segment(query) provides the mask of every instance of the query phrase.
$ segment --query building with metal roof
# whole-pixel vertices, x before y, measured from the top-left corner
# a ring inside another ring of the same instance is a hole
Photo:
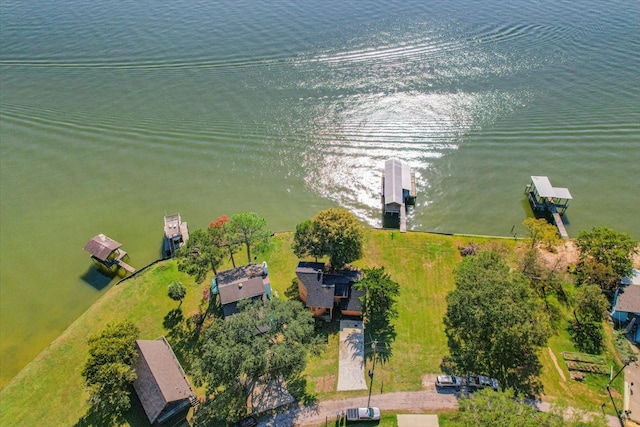
[[[167,340],[163,337],[156,340],[137,340],[136,344],[139,354],[135,367],[137,377],[133,385],[149,421],[153,425],[173,425],[177,420],[184,419],[192,405],[196,404],[196,396],[180,364]]]

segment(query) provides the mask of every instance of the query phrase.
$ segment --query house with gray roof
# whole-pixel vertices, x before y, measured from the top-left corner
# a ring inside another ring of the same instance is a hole
[[[364,293],[353,288],[354,284],[360,279],[360,273],[356,270],[346,270],[335,272],[326,272],[324,263],[300,261],[297,267],[296,274],[298,285],[299,297],[315,317],[323,317],[329,320],[333,317],[334,308],[339,308],[342,314],[348,316],[362,316],[362,305],[359,299]]]
[[[213,294],[219,294],[224,316],[226,318],[238,312],[238,303],[243,300],[249,299],[254,300],[261,300],[265,301],[271,298],[271,287],[266,262],[261,265],[251,264],[224,271],[218,272],[212,284],[212,288]]]
[[[151,425],[158,426],[174,425],[184,419],[192,405],[197,402],[195,394],[181,366],[169,344],[164,337],[156,340],[136,340],[136,344],[139,354],[135,367],[137,377],[133,385]]]
[[[621,285],[615,293],[613,301],[613,308],[610,314],[613,320],[618,324],[626,324],[629,331],[633,332],[634,342],[640,342],[640,329],[637,324],[640,320],[640,270],[633,269],[631,276],[621,279]]]

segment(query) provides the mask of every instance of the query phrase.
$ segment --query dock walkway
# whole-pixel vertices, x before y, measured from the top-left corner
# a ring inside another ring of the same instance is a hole
[[[401,205],[400,214],[400,232],[404,232],[403,233],[407,231],[407,221],[406,206],[404,203]]]
[[[568,240],[569,236],[559,213],[555,212],[552,215],[555,224],[561,237],[566,240]]]

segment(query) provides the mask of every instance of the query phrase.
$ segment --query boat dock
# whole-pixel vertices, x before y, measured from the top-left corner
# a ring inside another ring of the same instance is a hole
[[[103,234],[99,234],[95,236],[85,245],[84,250],[90,253],[93,260],[99,265],[113,272],[117,267],[121,267],[131,274],[135,273],[135,269],[124,261],[124,259],[128,253],[119,248],[123,245]]]
[[[383,212],[384,216],[383,221],[388,217],[394,219],[395,226],[399,226],[400,232],[406,232],[407,228],[407,205],[415,205],[416,192],[415,174],[411,172],[409,165],[396,159],[390,159],[385,162],[385,168],[382,179],[382,196]]]
[[[173,257],[177,249],[183,246],[189,238],[189,234],[187,222],[182,221],[180,214],[176,214],[172,215],[166,215],[164,218],[164,257]]]
[[[544,216],[556,226],[560,235],[564,239],[570,239],[564,224],[563,217],[568,207],[568,203],[572,198],[568,188],[553,187],[547,176],[531,176],[531,183],[526,186],[525,191],[533,211],[536,216]]]

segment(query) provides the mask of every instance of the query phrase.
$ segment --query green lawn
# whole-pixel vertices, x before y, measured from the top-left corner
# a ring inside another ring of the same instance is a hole
[[[0,426],[41,425],[44,419],[48,425],[74,425],[87,413],[86,396],[81,372],[87,357],[86,337],[100,331],[106,323],[128,319],[140,327],[142,339],[154,339],[171,332],[163,326],[166,315],[178,305],[167,296],[167,286],[176,279],[187,286],[187,295],[181,307],[186,317],[197,313],[203,289],[208,286],[209,280],[198,286],[191,278],[177,271],[175,261],[165,261],[158,264],[136,277],[112,288],[4,388],[0,392]],[[442,320],[446,307],[446,294],[454,288],[452,271],[460,259],[458,248],[471,242],[480,243],[492,240],[487,238],[416,233],[403,233],[379,230],[367,230],[365,234],[365,255],[356,265],[362,267],[384,266],[392,278],[401,285],[398,303],[399,316],[395,324],[397,334],[387,364],[376,364],[373,393],[422,389],[422,375],[439,372],[439,363],[448,350]],[[562,382],[546,348],[542,353],[544,394],[550,401],[563,396],[567,404],[585,409],[598,410],[608,396],[605,391],[606,377],[588,377],[584,385],[571,381],[561,358],[562,351],[575,351],[565,331],[561,331],[549,342],[568,380]],[[338,333],[334,324],[326,324],[323,329],[327,342],[326,349],[318,356],[310,357],[307,372],[307,392],[319,400],[367,394],[367,391],[335,393],[338,373]],[[267,261],[273,290],[282,298],[295,277],[297,261],[290,248],[292,233],[280,233],[275,236],[268,252],[258,258]],[[498,243],[512,249],[521,243],[510,239],[496,239]],[[238,263],[244,263],[243,251],[236,256]],[[622,390],[620,378],[615,384],[617,390]],[[189,349],[182,348],[178,355],[187,354]],[[172,345],[179,345],[169,336]],[[137,424],[132,418],[129,423]]]
[[[142,339],[155,339],[169,332],[163,326],[164,316],[179,305],[167,296],[167,287],[174,280],[181,281],[187,288],[187,293],[181,307],[185,315],[197,312],[202,286],[196,285],[190,277],[178,272],[174,261],[158,263],[142,274],[113,287],[28,365],[0,392],[0,426],[74,425],[87,413],[86,395],[81,373],[88,354],[87,337],[103,329],[107,323],[129,319],[139,327]]]

